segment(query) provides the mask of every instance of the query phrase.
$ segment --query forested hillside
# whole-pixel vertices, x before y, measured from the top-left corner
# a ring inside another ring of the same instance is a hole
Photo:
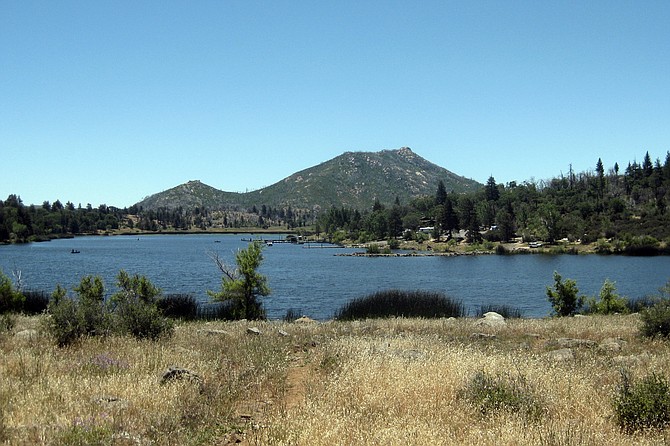
[[[403,204],[399,202],[389,207],[377,205],[368,213],[346,208],[332,208],[318,218],[317,229],[336,239],[349,239],[365,241],[416,235],[420,227],[430,228],[432,238],[449,237],[457,230],[465,230],[468,241],[474,243],[487,239],[493,241],[508,241],[516,237],[522,237],[524,241],[542,241],[550,243],[563,239],[585,243],[599,242],[597,249],[603,252],[643,252],[657,247],[660,241],[670,241],[670,217],[667,211],[670,198],[670,151],[663,164],[658,158],[654,163],[647,152],[642,163],[631,162],[623,171],[617,163],[607,170],[600,159],[594,164],[595,170],[576,174],[570,169],[567,176],[562,175],[549,181],[499,184],[491,176],[483,188],[477,192],[464,194],[448,193],[442,184],[438,184],[434,195]]]
[[[405,202],[396,196],[379,198],[368,210],[338,205],[318,210],[295,209],[290,206],[253,205],[248,208],[238,207],[226,210],[213,210],[204,206],[191,209],[161,207],[157,209],[145,210],[136,206],[126,209],[89,205],[85,207],[46,201],[40,206],[23,204],[19,196],[11,194],[4,202],[0,200],[0,242],[21,242],[86,233],[114,232],[120,229],[140,229],[146,231],[209,229],[216,228],[248,229],[263,227],[275,227],[288,230],[297,228],[327,236],[336,241],[346,239],[357,241],[383,240],[404,236],[410,238],[427,237],[426,230],[432,238],[448,239],[459,230],[466,231],[467,241],[474,243],[484,240],[505,241],[521,236],[524,241],[541,241],[549,243],[564,239],[586,243],[598,242],[597,249],[603,252],[644,252],[670,242],[670,151],[663,162],[646,153],[641,164],[635,161],[622,168],[616,163],[606,169],[600,158],[594,163],[594,170],[578,173],[572,171],[547,181],[497,184],[494,177],[490,177],[487,184],[472,192],[456,193],[446,188],[443,181],[436,181],[431,194]]]

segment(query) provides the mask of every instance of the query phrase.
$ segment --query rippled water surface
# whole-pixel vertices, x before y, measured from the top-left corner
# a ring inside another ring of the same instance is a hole
[[[546,286],[551,285],[553,272],[558,271],[565,278],[576,279],[581,293],[596,295],[606,278],[615,281],[619,293],[633,298],[653,294],[670,279],[670,257],[645,257],[550,255],[367,258],[335,255],[356,251],[351,249],[323,248],[319,245],[276,244],[263,250],[265,260],[260,271],[267,276],[273,293],[263,300],[270,318],[280,318],[291,308],[317,319],[328,319],[348,300],[379,290],[394,288],[400,289],[441,291],[454,298],[459,299],[471,310],[488,303],[505,304],[520,308],[527,317],[546,316],[551,310],[545,294]],[[52,291],[58,283],[71,289],[85,275],[101,275],[109,291],[113,291],[115,278],[120,269],[146,276],[166,293],[191,293],[201,300],[207,300],[207,290],[219,290],[220,274],[210,255],[215,253],[232,265],[236,250],[247,246],[248,235],[154,235],[150,236],[83,237],[22,245],[0,246],[0,269],[11,278],[12,271],[21,271],[25,288]],[[71,254],[72,249],[79,250],[80,254]]]

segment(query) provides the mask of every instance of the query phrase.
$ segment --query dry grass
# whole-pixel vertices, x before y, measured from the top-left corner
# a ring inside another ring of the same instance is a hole
[[[0,334],[0,441],[9,444],[228,444],[234,434],[251,445],[405,445],[409,444],[536,445],[667,444],[670,434],[649,432],[632,436],[623,434],[613,420],[612,399],[623,366],[639,377],[654,371],[665,376],[670,368],[670,344],[638,337],[639,319],[635,316],[595,316],[586,318],[528,320],[509,320],[507,326],[496,329],[479,326],[472,320],[420,320],[400,319],[312,324],[271,322],[255,324],[263,333],[257,336],[245,333],[252,323],[191,323],[178,327],[173,338],[158,343],[137,341],[128,337],[86,340],[71,348],[59,349],[45,336],[24,338],[15,334],[22,330],[39,327],[39,318],[20,318],[10,333]],[[542,410],[539,418],[507,410],[483,412],[467,398],[465,390],[480,371],[493,376],[523,376]],[[202,376],[202,382],[186,380],[160,385],[161,375],[171,364],[186,368]],[[574,360],[555,361],[546,353],[561,347],[560,337],[594,341],[573,347]],[[619,339],[620,352],[598,346],[609,338]]]

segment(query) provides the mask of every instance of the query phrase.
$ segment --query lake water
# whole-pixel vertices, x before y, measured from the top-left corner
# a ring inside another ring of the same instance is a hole
[[[439,291],[462,301],[472,314],[481,304],[504,304],[522,309],[525,317],[540,317],[548,315],[551,309],[546,297],[546,287],[553,284],[553,272],[557,271],[565,278],[575,279],[581,293],[596,296],[606,278],[615,281],[619,294],[634,298],[655,294],[670,278],[670,256],[652,257],[541,255],[430,257],[352,257],[335,255],[359,251],[352,249],[328,249],[313,245],[275,244],[264,249],[264,262],[260,271],[267,276],[273,294],[263,300],[269,319],[281,318],[289,308],[320,320],[331,318],[337,309],[350,300],[379,290],[394,289]],[[221,274],[209,255],[214,252],[230,264],[234,264],[234,251],[247,246],[248,235],[152,235],[148,236],[82,237],[21,245],[0,246],[0,269],[10,278],[13,271],[21,271],[25,289],[52,291],[58,283],[70,289],[85,275],[98,275],[103,278],[108,291],[114,291],[115,277],[121,269],[146,276],[165,293],[191,293],[201,300],[207,300],[207,290],[219,290]],[[74,248],[80,254],[71,254]]]

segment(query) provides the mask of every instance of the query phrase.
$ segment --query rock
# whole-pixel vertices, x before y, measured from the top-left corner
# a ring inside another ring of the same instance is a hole
[[[226,335],[229,333],[225,331],[220,329],[201,329],[203,330],[198,330],[198,333],[201,333],[207,335],[215,335],[219,336],[222,335]]]
[[[478,332],[476,333],[472,333],[470,336],[471,338],[476,339],[495,339],[497,335],[493,334],[485,333]]]
[[[650,360],[652,356],[645,352],[638,355],[620,356],[613,357],[612,360],[615,363],[624,366],[632,366],[641,364]]]
[[[588,347],[592,347],[597,345],[596,341],[586,339],[566,338],[558,338],[560,339],[549,341],[548,340],[547,345],[551,347],[558,346],[556,347],[567,348]]]
[[[256,335],[261,335],[262,332],[256,327],[249,327],[251,328],[247,328],[247,334]]]
[[[142,438],[131,434],[125,431],[113,434],[112,439],[116,440],[112,443],[115,445],[128,445],[132,444],[137,445],[142,445],[143,443]]]
[[[548,359],[553,361],[560,362],[570,361],[574,360],[574,355],[573,351],[569,348],[561,348],[563,349],[554,350],[546,353],[545,355]]]
[[[235,445],[242,446],[248,446],[249,444],[248,440],[247,440],[239,434],[237,433],[233,433],[224,440],[223,445],[226,446],[231,446]]]
[[[288,337],[289,335],[290,334],[285,331],[281,330],[279,330],[278,333],[281,337]]]
[[[475,322],[475,325],[479,326],[494,327],[502,327],[506,326],[506,322],[504,317],[498,313],[492,312],[488,312],[483,315],[483,317]]]
[[[109,396],[103,396],[101,397],[97,397],[93,399],[93,402],[102,406],[108,409],[126,409],[129,405],[128,401],[117,397]]]
[[[294,321],[294,323],[303,324],[308,324],[317,323],[317,321],[313,319],[306,316],[302,316]]]
[[[171,366],[163,373],[160,382],[161,385],[167,384],[174,381],[183,380],[187,380],[196,383],[200,386],[201,392],[203,389],[203,385],[204,385],[202,377],[198,374],[188,369],[183,368],[174,366]]]
[[[619,339],[612,338],[608,338],[604,340],[599,344],[599,349],[608,352],[617,352],[621,351],[626,343],[626,341]]]
[[[18,331],[14,336],[19,339],[32,339],[37,338],[39,334],[37,330],[31,329],[26,329],[24,330]]]
[[[488,312],[483,315],[484,318],[498,320],[504,320],[505,318],[501,315],[499,313],[493,312]]]

